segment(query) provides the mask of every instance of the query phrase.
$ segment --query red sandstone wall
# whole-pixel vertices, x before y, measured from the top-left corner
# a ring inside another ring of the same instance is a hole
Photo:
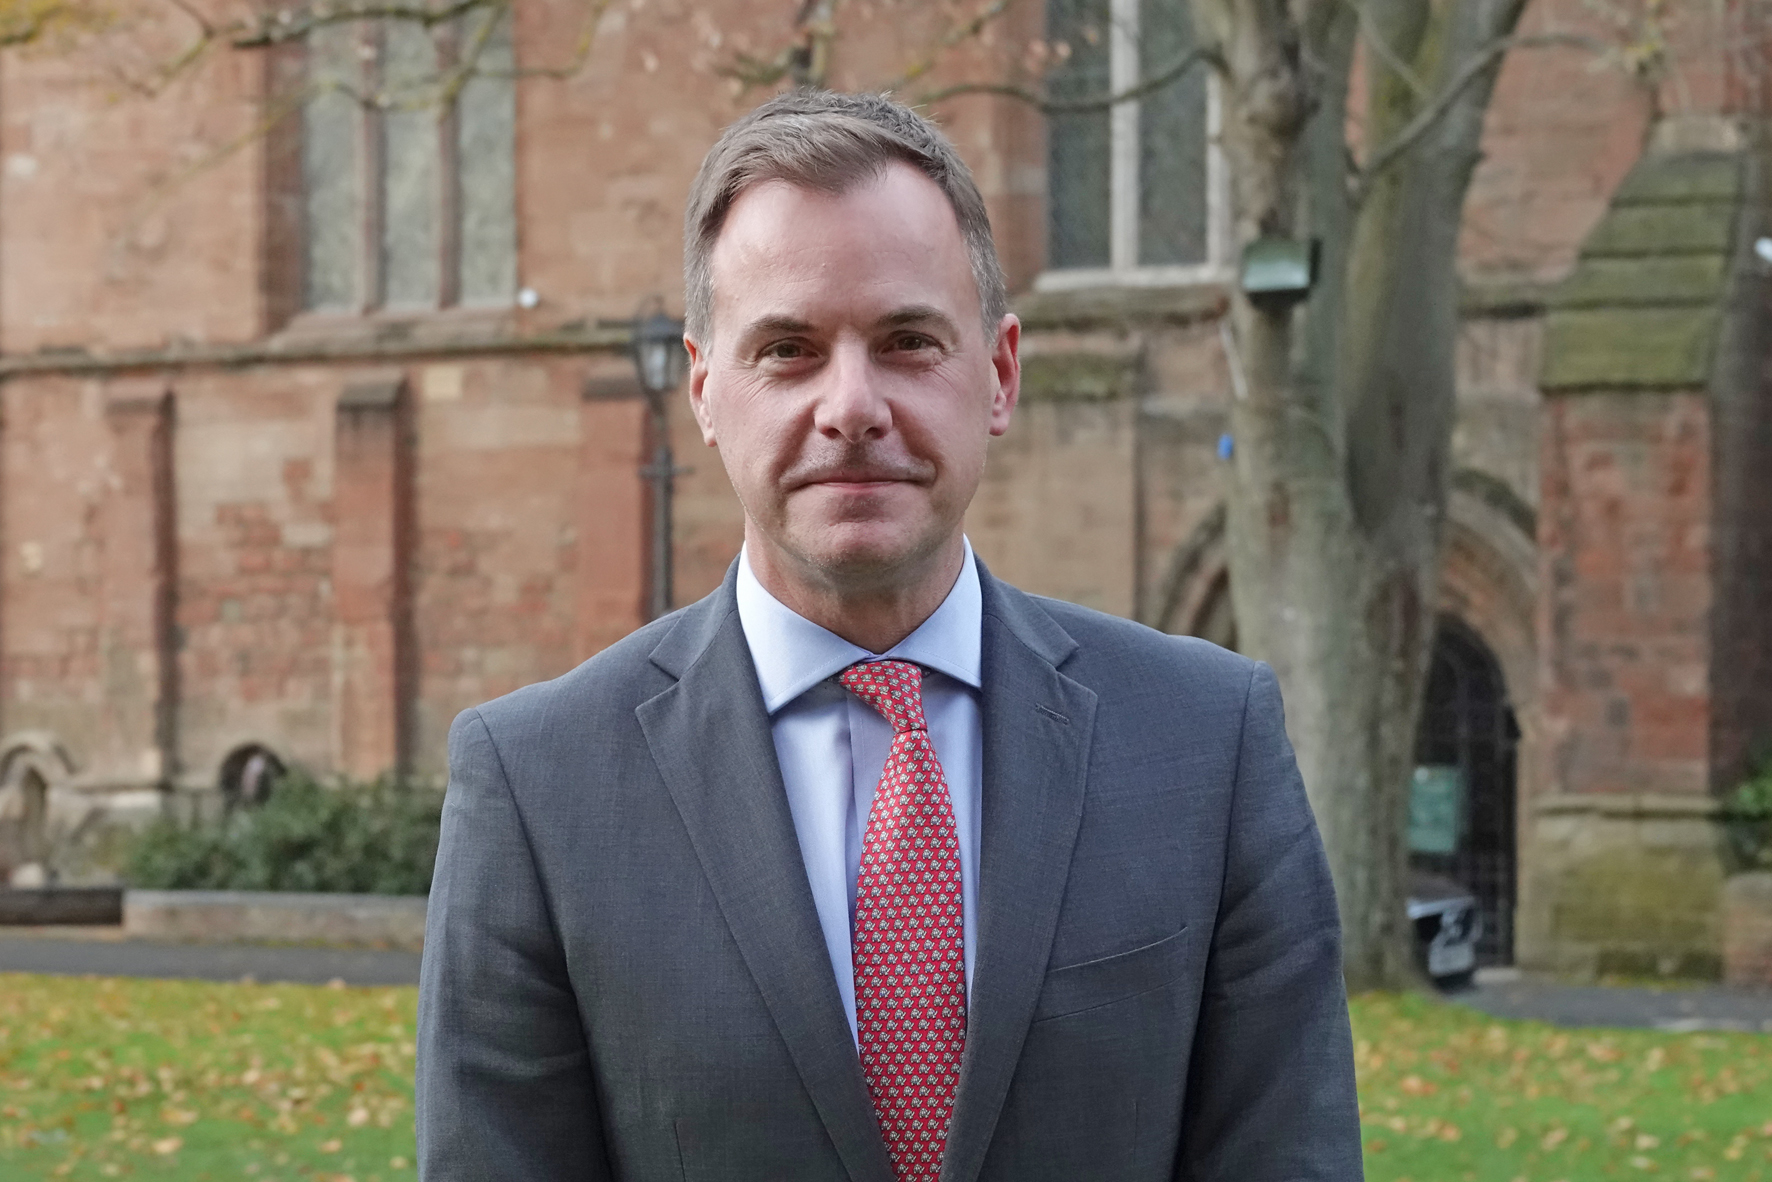
[[[102,343],[111,346],[250,339],[264,326],[258,271],[262,252],[262,146],[248,134],[265,86],[261,54],[223,51],[157,97],[121,96],[111,73],[142,70],[187,30],[135,25],[74,57],[10,54],[0,84],[0,228],[7,264],[0,276],[0,340],[8,351]],[[740,51],[771,58],[789,38],[783,11],[760,0],[730,0],[712,9],[670,4],[613,7],[604,17],[588,66],[567,80],[536,78],[521,86],[518,182],[522,280],[543,297],[526,322],[539,325],[626,314],[648,294],[679,303],[679,228],[685,187],[719,127],[769,93],[720,75]],[[1544,279],[1560,275],[1640,148],[1651,106],[1647,92],[1586,47],[1518,49],[1508,60],[1490,115],[1485,157],[1473,185],[1462,248],[1472,273]],[[1013,282],[1022,287],[1037,271],[1042,248],[1043,141],[1037,117],[1012,100],[963,95],[936,110],[975,169],[992,209]],[[854,6],[846,10],[833,81],[842,87],[878,86],[900,79],[949,26],[935,9]],[[1676,63],[1656,102],[1671,112],[1723,110],[1739,67],[1697,5],[1672,18]],[[950,82],[1000,78],[1038,31],[1035,17],[1018,9],[900,91],[912,97]],[[564,64],[576,33],[576,9],[521,5],[519,37],[528,64]],[[1609,33],[1579,0],[1548,0],[1531,8],[1525,32]],[[238,151],[215,158],[245,134]]]
[[[377,710],[399,709],[418,768],[440,768],[443,734],[458,710],[565,670],[641,622],[640,402],[586,402],[581,393],[587,373],[610,371],[607,359],[563,357],[419,364],[395,369],[313,365],[183,373],[173,379],[177,504],[179,760],[185,775],[203,779],[240,742],[262,741],[311,766],[372,772],[392,721]],[[71,745],[87,771],[112,779],[154,778],[155,655],[141,515],[151,505],[119,444],[130,438],[102,382],[45,378],[11,380],[4,388],[4,627],[0,629],[0,706],[7,730],[47,727]],[[378,438],[367,459],[340,451],[338,398],[364,378],[403,381],[409,401],[411,531],[406,589],[393,588],[392,487],[376,470]],[[412,643],[411,702],[392,700],[383,689],[401,675],[375,641],[361,688],[341,647],[400,594]],[[341,484],[341,458],[365,474]],[[370,693],[348,712],[338,708],[352,693]],[[345,612],[346,591],[367,605]]]
[[[1579,245],[1606,210],[1611,194],[1642,150],[1650,109],[1647,96],[1617,69],[1600,66],[1595,51],[1581,47],[1521,48],[1507,58],[1487,119],[1483,159],[1472,180],[1460,247],[1468,273],[1507,279],[1552,280],[1561,277],[1573,265]],[[1523,33],[1578,32],[1609,40],[1617,38],[1581,0],[1543,0],[1528,7]]]
[[[36,383],[9,382],[3,389],[5,425],[0,466],[6,485],[0,492],[0,530],[6,542],[0,568],[6,592],[0,642],[7,671],[0,703],[7,730],[49,728],[83,748],[126,759],[100,714],[107,693],[102,613],[103,505],[116,497],[100,384],[60,380]]]
[[[791,10],[759,0],[728,0],[714,7],[692,7],[681,3],[611,6],[602,22],[588,66],[570,81],[535,81],[521,88],[519,182],[522,281],[537,290],[543,302],[529,318],[537,324],[631,315],[641,299],[658,294],[673,308],[681,308],[681,226],[687,188],[707,148],[725,125],[775,92],[771,87],[745,87],[723,73],[741,53],[772,60],[791,37]],[[968,98],[945,105],[940,115],[974,168],[999,223],[1031,230],[1039,242],[1038,195],[1025,163],[1043,150],[1027,113],[990,98]],[[843,38],[831,81],[844,89],[876,88],[897,79],[947,27],[933,7],[852,7],[844,11]],[[575,10],[520,7],[520,36],[534,62],[558,61],[570,40]],[[1005,41],[995,31],[985,43],[953,53],[923,85],[954,77],[990,77]],[[1031,264],[1019,254],[1019,274],[1031,276]]]
[[[0,344],[7,353],[68,346],[155,347],[178,343],[250,339],[261,327],[257,268],[261,214],[258,144],[250,135],[258,110],[261,58],[251,53],[223,53],[153,98],[128,93],[117,78],[138,75],[163,51],[169,56],[192,31],[131,23],[75,55],[46,51],[7,54],[0,78]]]
[[[1545,401],[1539,538],[1542,552],[1539,651],[1545,659],[1541,708],[1546,720],[1547,779],[1565,793],[1609,792],[1702,794],[1709,788],[1711,541],[1711,427],[1705,394],[1640,393],[1632,395],[1568,395]]]
[[[416,368],[416,511],[418,535],[413,612],[420,666],[413,747],[421,767],[440,769],[446,730],[459,710],[568,670],[584,658],[642,622],[641,507],[637,470],[642,462],[640,401],[585,403],[581,393],[588,362],[574,359],[549,362],[505,361]]]
[[[1660,31],[1667,41],[1667,60],[1656,82],[1634,76],[1622,67],[1620,50],[1652,40],[1642,27],[1619,26],[1612,17],[1638,15],[1644,6],[1616,5],[1604,10],[1584,0],[1537,0],[1528,7],[1520,29],[1522,39],[1571,34],[1592,39],[1594,45],[1524,44],[1507,57],[1487,119],[1483,156],[1467,200],[1461,246],[1467,274],[1495,279],[1554,280],[1567,273],[1583,240],[1605,211],[1613,190],[1641,153],[1653,114],[1676,116],[1764,112],[1772,73],[1766,57],[1766,16],[1753,5],[1670,4],[1662,6]]]
[[[399,360],[409,415],[410,570],[403,605],[412,700],[398,721],[421,769],[440,766],[443,732],[458,709],[564,670],[641,622],[646,528],[640,482],[642,407],[636,399],[584,401],[583,378],[625,374],[621,356]],[[153,101],[123,97],[97,77],[98,59],[8,54],[0,78],[0,346],[7,352],[254,340],[266,328],[261,292],[262,144],[183,174],[249,125],[263,87],[258,56],[225,52]],[[235,743],[260,739],[318,767],[336,766],[344,750],[336,545],[341,522],[368,502],[339,494],[336,400],[346,385],[385,364],[182,370],[173,374],[180,767],[204,778]],[[520,281],[541,293],[540,307],[511,318],[523,329],[626,316],[648,295],[680,307],[678,226],[689,177],[720,126],[763,97],[718,74],[737,51],[770,58],[787,40],[787,10],[756,0],[703,8],[658,1],[609,9],[587,70],[569,79],[525,81],[519,95]],[[145,522],[103,381],[19,377],[6,382],[0,454],[0,729],[49,726],[110,775],[151,775],[157,670],[141,548],[120,537]],[[1560,597],[1545,622],[1572,656],[1552,674],[1560,713],[1583,732],[1557,749],[1574,787],[1695,784],[1690,742],[1704,697],[1687,684],[1703,652],[1697,570],[1707,543],[1674,524],[1688,511],[1703,430],[1690,406],[1645,412],[1650,444],[1568,400],[1559,404],[1544,508],[1576,539],[1573,566],[1545,575]],[[1045,408],[998,449],[976,527],[985,557],[1031,586],[1129,612],[1152,596],[1167,556],[1214,504],[1212,447],[1224,380],[1209,325],[1154,343],[1145,417]],[[1640,146],[1648,102],[1582,50],[1516,53],[1502,76],[1462,246],[1471,273],[1542,279],[1560,275]],[[989,199],[1012,283],[1025,288],[1042,262],[1044,162],[1039,120],[1012,101],[968,95],[938,109]],[[679,463],[677,603],[711,590],[739,545],[742,521],[716,453],[701,448],[685,406],[672,408]],[[846,6],[834,82],[853,88],[896,78],[946,26],[936,6]],[[1031,5],[948,57],[918,86],[996,77],[1039,31]],[[557,63],[572,39],[566,6],[520,5],[519,39],[528,64]],[[1724,90],[1714,54],[1687,51],[1669,109],[1716,110]],[[1027,539],[1027,511],[1062,493],[1079,546]],[[1606,685],[1584,655],[1618,644],[1641,644],[1637,674]],[[1581,0],[1548,0],[1531,8],[1532,29],[1578,27]],[[1106,457],[1118,477],[1093,484],[1057,476]],[[1133,466],[1141,431],[1154,448]]]

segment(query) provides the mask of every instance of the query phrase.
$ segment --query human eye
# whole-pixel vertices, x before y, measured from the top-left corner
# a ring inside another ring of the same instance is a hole
[[[939,348],[938,342],[926,334],[914,332],[901,333],[893,339],[889,347],[892,351],[913,353],[935,350]]]
[[[776,360],[797,360],[807,355],[807,351],[801,342],[790,340],[783,340],[770,343],[760,351],[760,356],[765,359]]]

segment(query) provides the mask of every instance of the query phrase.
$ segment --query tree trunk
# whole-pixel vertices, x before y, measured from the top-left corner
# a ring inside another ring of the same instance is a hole
[[[1396,987],[1417,981],[1405,911],[1407,786],[1419,705],[1434,633],[1439,551],[1454,408],[1458,226],[1505,35],[1510,34],[1525,0],[1207,0],[1194,0],[1197,27],[1216,45],[1224,100],[1223,146],[1230,167],[1238,241],[1275,237],[1321,244],[1317,283],[1308,300],[1288,309],[1236,299],[1231,314],[1234,349],[1233,459],[1227,467],[1228,539],[1232,590],[1242,647],[1275,666],[1287,703],[1288,727],[1329,853],[1344,927],[1345,965],[1350,988]],[[1374,161],[1392,144],[1408,143],[1376,177],[1353,173],[1346,129],[1352,68],[1361,36],[1366,37],[1364,138]]]

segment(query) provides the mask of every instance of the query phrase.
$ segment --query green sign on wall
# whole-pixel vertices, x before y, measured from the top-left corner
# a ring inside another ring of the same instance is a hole
[[[1456,853],[1463,832],[1465,809],[1465,769],[1455,765],[1416,766],[1413,774],[1410,793],[1408,841],[1411,852],[1438,854]]]

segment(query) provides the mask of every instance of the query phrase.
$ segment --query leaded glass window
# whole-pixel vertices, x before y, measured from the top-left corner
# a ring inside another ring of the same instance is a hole
[[[1129,277],[1184,277],[1219,264],[1222,173],[1211,146],[1213,110],[1208,68],[1197,62],[1173,81],[1136,98],[1108,106],[1048,116],[1047,275],[1117,273]],[[1047,36],[1059,59],[1047,75],[1047,95],[1056,102],[1085,102],[1127,91],[1168,74],[1191,54],[1195,44],[1188,0],[1046,0]]]
[[[315,28],[306,41],[306,97],[302,114],[303,306],[316,311],[421,310],[460,305],[502,305],[511,302],[516,290],[516,233],[514,199],[515,65],[507,11],[480,12],[431,29],[412,21],[348,22]]]

